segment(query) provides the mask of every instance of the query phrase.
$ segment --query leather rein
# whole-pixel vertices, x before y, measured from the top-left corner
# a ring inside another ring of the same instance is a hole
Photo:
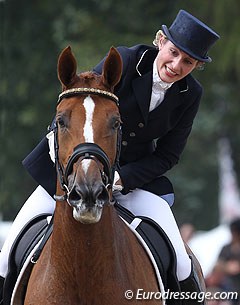
[[[69,194],[70,192],[68,188],[67,179],[73,168],[73,164],[79,159],[81,161],[85,159],[90,159],[94,160],[98,164],[103,164],[103,171],[98,165],[104,186],[109,190],[112,189],[114,176],[114,173],[119,163],[121,135],[121,128],[118,129],[117,142],[117,150],[115,159],[114,163],[111,168],[109,159],[107,155],[100,146],[94,143],[80,143],[75,147],[71,156],[69,159],[65,169],[64,169],[59,160],[58,128],[55,120],[53,127],[54,135],[55,167],[56,165],[57,174],[61,188],[64,192],[64,195],[60,196],[55,194],[54,198],[59,201],[63,201],[68,200]],[[105,91],[100,89],[92,88],[74,88],[63,91],[58,98],[57,105],[65,98],[82,95],[88,94],[102,96],[109,99],[119,106],[118,101],[118,97],[109,91]]]

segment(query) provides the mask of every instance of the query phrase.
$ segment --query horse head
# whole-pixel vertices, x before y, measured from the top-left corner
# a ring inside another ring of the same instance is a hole
[[[78,221],[85,223],[95,223],[99,221],[101,217],[104,204],[109,203],[110,199],[114,172],[118,157],[118,149],[119,133],[121,122],[118,106],[118,99],[113,93],[114,88],[120,79],[122,71],[122,63],[121,58],[117,50],[112,47],[109,52],[103,65],[102,74],[99,75],[93,72],[86,72],[77,74],[77,62],[69,46],[60,53],[58,61],[58,77],[61,83],[63,90],[59,97],[56,113],[55,136],[55,148],[56,164],[58,176],[58,185],[57,192],[64,192],[63,197],[73,209],[73,217]]]

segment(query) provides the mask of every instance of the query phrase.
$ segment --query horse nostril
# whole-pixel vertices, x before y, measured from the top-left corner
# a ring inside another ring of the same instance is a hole
[[[75,205],[77,205],[77,204],[82,198],[81,194],[78,192],[76,188],[73,188],[69,194],[68,200],[70,201],[68,202],[74,206]]]
[[[89,206],[94,206],[96,203],[102,205],[109,202],[109,195],[107,190],[105,186],[101,183],[98,183],[93,185],[85,187],[87,186],[85,185],[84,187],[77,185],[75,185],[72,189],[69,194],[68,201],[72,206],[76,206],[82,202],[83,202]]]
[[[105,186],[104,185],[100,185],[98,189],[95,194],[96,200],[97,201],[98,201],[103,204],[106,203],[110,202],[109,201],[109,194]]]

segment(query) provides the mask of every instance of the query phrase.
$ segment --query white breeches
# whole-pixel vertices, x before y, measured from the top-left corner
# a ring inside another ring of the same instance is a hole
[[[14,221],[9,233],[5,241],[2,249],[0,253],[0,275],[4,277],[6,276],[8,267],[8,259],[11,248],[17,236],[25,225],[32,219],[38,215],[46,213],[53,214],[55,207],[55,202],[53,198],[39,185],[34,192],[30,196],[21,209],[18,214]]]
[[[176,253],[177,261],[177,275],[179,282],[185,279],[190,275],[191,269],[191,261],[187,253],[172,212],[167,202],[158,196],[143,190],[137,189],[126,195],[123,195],[119,192],[114,195],[121,205],[137,216],[145,216],[150,218],[157,222],[166,233],[172,243]],[[5,277],[7,273],[9,252],[16,237],[26,223],[37,215],[45,213],[49,213],[53,214],[55,207],[55,201],[40,185],[32,194],[26,202],[15,219],[11,229],[0,253],[0,275]]]

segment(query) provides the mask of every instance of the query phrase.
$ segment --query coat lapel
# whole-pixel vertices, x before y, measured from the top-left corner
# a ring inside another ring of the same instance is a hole
[[[149,71],[149,72],[138,78],[134,79],[132,83],[133,91],[135,95],[137,101],[142,115],[145,122],[146,123],[148,118],[150,101],[151,97],[152,87],[152,71]]]
[[[150,111],[150,116],[149,118],[153,119],[159,117],[163,115],[163,111],[166,114],[172,111],[173,111],[173,109],[177,107],[181,104],[183,100],[183,96],[181,93],[179,84],[178,82],[174,84],[167,90],[167,91],[164,99],[160,105],[151,112]]]
[[[164,99],[162,103],[155,109],[149,113],[149,109],[152,89],[152,70],[146,74],[133,80],[132,84],[133,88],[134,94],[138,103],[143,118],[146,125],[149,115],[153,118],[162,114],[163,109],[170,111],[179,105],[182,101],[182,93],[187,91],[187,87],[185,79],[178,82],[172,85],[167,91]]]

